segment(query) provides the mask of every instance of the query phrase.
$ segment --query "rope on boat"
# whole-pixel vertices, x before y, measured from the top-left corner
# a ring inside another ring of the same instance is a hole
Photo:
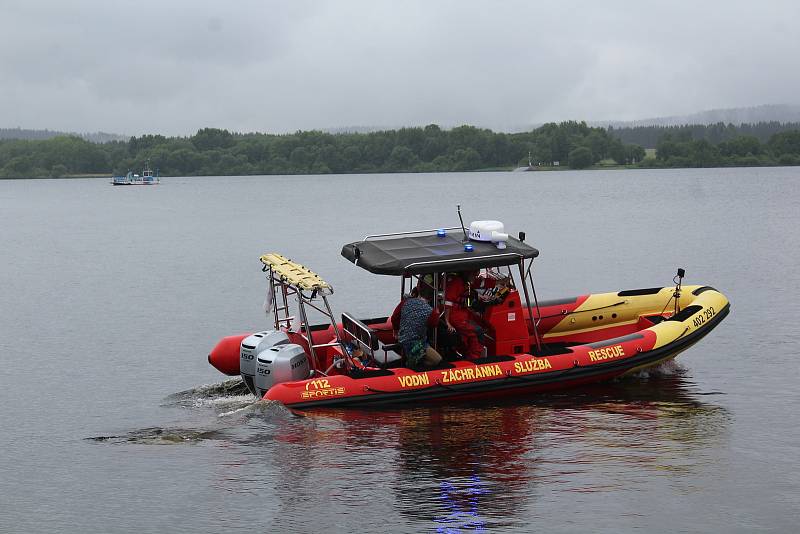
[[[533,374],[525,375],[512,375],[510,370],[506,372],[505,379],[516,379],[523,382],[528,382],[535,378],[539,376],[546,375],[547,377],[558,376],[565,374],[575,369],[580,366],[575,361],[576,366],[566,369],[556,370]]]
[[[436,385],[441,386],[441,387],[451,391],[455,391],[455,388],[448,386],[443,383],[442,383],[440,379],[436,379],[434,382]]]
[[[674,292],[669,298],[666,303],[662,309],[661,313],[659,315],[663,316],[666,309],[675,297]]]
[[[368,385],[365,385],[364,388],[365,391],[370,391],[376,393],[388,394],[397,393],[396,391],[390,391],[380,390],[372,387]]]
[[[526,375],[513,375],[511,370],[505,371],[504,379],[515,379],[521,382],[530,382],[544,375],[549,378],[565,374],[582,367],[577,359],[573,361],[573,366],[569,368]],[[363,390],[377,393],[390,394],[398,392],[381,390],[365,385]],[[434,384],[450,391],[458,391],[456,388],[446,385],[439,379],[435,379]],[[683,333],[675,339],[678,339],[686,334],[690,330],[687,326]],[[636,352],[640,353],[644,350],[640,347],[637,347]]]
[[[628,302],[624,300],[610,305],[609,305],[588,309],[568,311],[564,309],[559,313],[555,314],[547,315],[539,317],[539,319],[564,316],[580,313],[597,311],[622,305]]]

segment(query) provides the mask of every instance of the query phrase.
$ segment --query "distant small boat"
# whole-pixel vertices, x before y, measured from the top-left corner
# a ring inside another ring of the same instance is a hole
[[[514,172],[527,171],[536,171],[540,170],[538,166],[534,166],[532,163],[531,157],[531,153],[529,150],[528,159],[528,165],[526,166],[521,166],[514,169]]]
[[[125,176],[113,176],[111,184],[115,186],[122,185],[156,185],[160,183],[160,177],[157,168],[155,173],[149,168],[149,159],[145,164],[142,174],[143,175],[135,174],[130,170]]]
[[[111,184],[115,186],[128,185],[132,185],[131,180],[131,174],[130,172],[125,176],[113,176]]]

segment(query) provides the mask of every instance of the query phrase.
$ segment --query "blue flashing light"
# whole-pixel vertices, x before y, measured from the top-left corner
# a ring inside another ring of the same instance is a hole
[[[442,238],[446,236],[446,231],[443,229],[438,229],[437,232],[437,236],[440,238]]]
[[[473,245],[468,243],[464,245],[464,251],[467,252],[472,252],[474,249]]]

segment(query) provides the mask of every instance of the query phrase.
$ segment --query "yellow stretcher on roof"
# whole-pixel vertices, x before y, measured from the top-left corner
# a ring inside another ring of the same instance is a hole
[[[287,284],[294,286],[302,290],[332,290],[332,287],[315,273],[302,265],[294,262],[279,254],[275,253],[268,253],[260,257],[261,262],[272,270],[274,276]]]

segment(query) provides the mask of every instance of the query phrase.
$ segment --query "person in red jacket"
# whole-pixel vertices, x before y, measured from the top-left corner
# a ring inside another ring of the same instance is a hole
[[[472,321],[469,308],[471,297],[471,285],[478,274],[474,272],[466,272],[462,273],[454,273],[448,278],[445,293],[445,313],[444,317],[449,333],[457,332],[464,347],[464,357],[470,360],[475,360],[483,356],[485,348],[478,340],[479,327]]]

